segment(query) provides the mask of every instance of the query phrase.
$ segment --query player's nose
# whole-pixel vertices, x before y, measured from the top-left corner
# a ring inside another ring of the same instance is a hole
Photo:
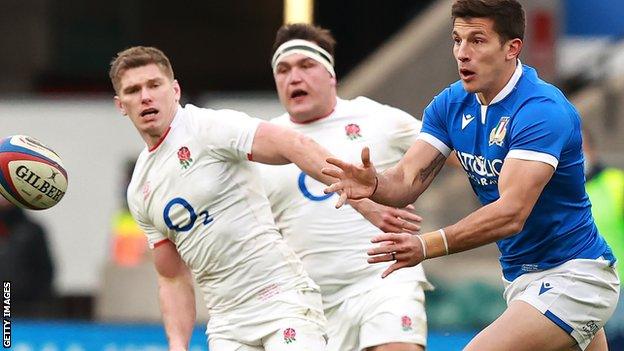
[[[149,90],[145,87],[141,89],[141,101],[144,102],[151,101],[152,98],[150,92],[149,94]]]

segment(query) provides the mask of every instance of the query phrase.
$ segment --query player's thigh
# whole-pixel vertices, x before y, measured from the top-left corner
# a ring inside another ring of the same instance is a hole
[[[586,351],[607,351],[609,350],[607,342],[606,335],[604,331],[604,329],[600,329],[585,350]],[[580,350],[580,347],[577,345],[571,350],[576,351]]]
[[[524,301],[513,301],[503,314],[490,325],[478,334],[466,347],[463,351],[532,351],[536,350],[547,351],[567,351],[576,345],[575,339],[546,317],[538,310]]]
[[[269,335],[263,339],[264,350],[269,351],[322,351],[326,350],[327,340],[324,328],[318,324],[308,320],[293,318],[287,318],[280,321],[281,327],[277,331]]]
[[[265,349],[261,345],[255,346],[245,344],[232,340],[219,338],[215,339],[210,338],[208,343],[210,351],[262,351]]]
[[[381,288],[372,291],[363,312],[363,321],[360,327],[360,350],[369,350],[386,351],[397,350],[422,350],[426,344],[427,324],[425,309],[425,296],[421,285],[417,282],[407,282],[405,283],[390,284]]]

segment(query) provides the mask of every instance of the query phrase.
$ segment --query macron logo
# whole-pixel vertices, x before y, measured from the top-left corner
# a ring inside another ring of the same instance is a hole
[[[476,117],[469,114],[465,116],[463,113],[462,118],[462,130]]]
[[[549,284],[551,283],[544,283],[544,281],[541,285],[540,290],[538,296],[552,289],[554,288]]]

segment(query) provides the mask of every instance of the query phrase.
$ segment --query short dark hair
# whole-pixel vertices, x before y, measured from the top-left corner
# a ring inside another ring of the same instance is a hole
[[[310,41],[315,43],[325,50],[334,57],[334,49],[336,42],[330,30],[314,25],[303,23],[295,23],[293,24],[285,24],[277,31],[272,50],[273,54],[280,45],[290,40],[299,39]]]
[[[521,4],[516,0],[456,0],[452,7],[452,18],[454,23],[457,18],[488,18],[493,20],[494,24],[494,29],[500,37],[501,42],[517,38],[523,40],[525,29],[525,14]]]
[[[111,61],[109,75],[115,92],[119,92],[121,75],[128,69],[140,67],[152,64],[158,65],[165,75],[172,80],[174,79],[174,73],[170,62],[166,55],[160,50],[154,47],[135,46],[124,50],[118,53]]]

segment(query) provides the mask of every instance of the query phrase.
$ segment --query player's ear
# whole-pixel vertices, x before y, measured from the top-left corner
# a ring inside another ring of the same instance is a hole
[[[330,86],[332,87],[336,87],[337,85],[337,80],[335,76],[332,76],[330,80]]]
[[[122,114],[122,115],[126,116],[127,114],[127,113],[121,102],[119,97],[116,94],[114,97],[114,101],[115,105],[120,111]]]
[[[506,45],[507,45],[507,55],[506,55],[508,60],[514,60],[518,58],[519,58],[523,45],[522,39],[516,38],[515,39],[509,40]]]
[[[176,103],[178,103],[180,99],[181,93],[181,88],[177,80],[175,78],[172,83],[175,95],[175,99]]]

